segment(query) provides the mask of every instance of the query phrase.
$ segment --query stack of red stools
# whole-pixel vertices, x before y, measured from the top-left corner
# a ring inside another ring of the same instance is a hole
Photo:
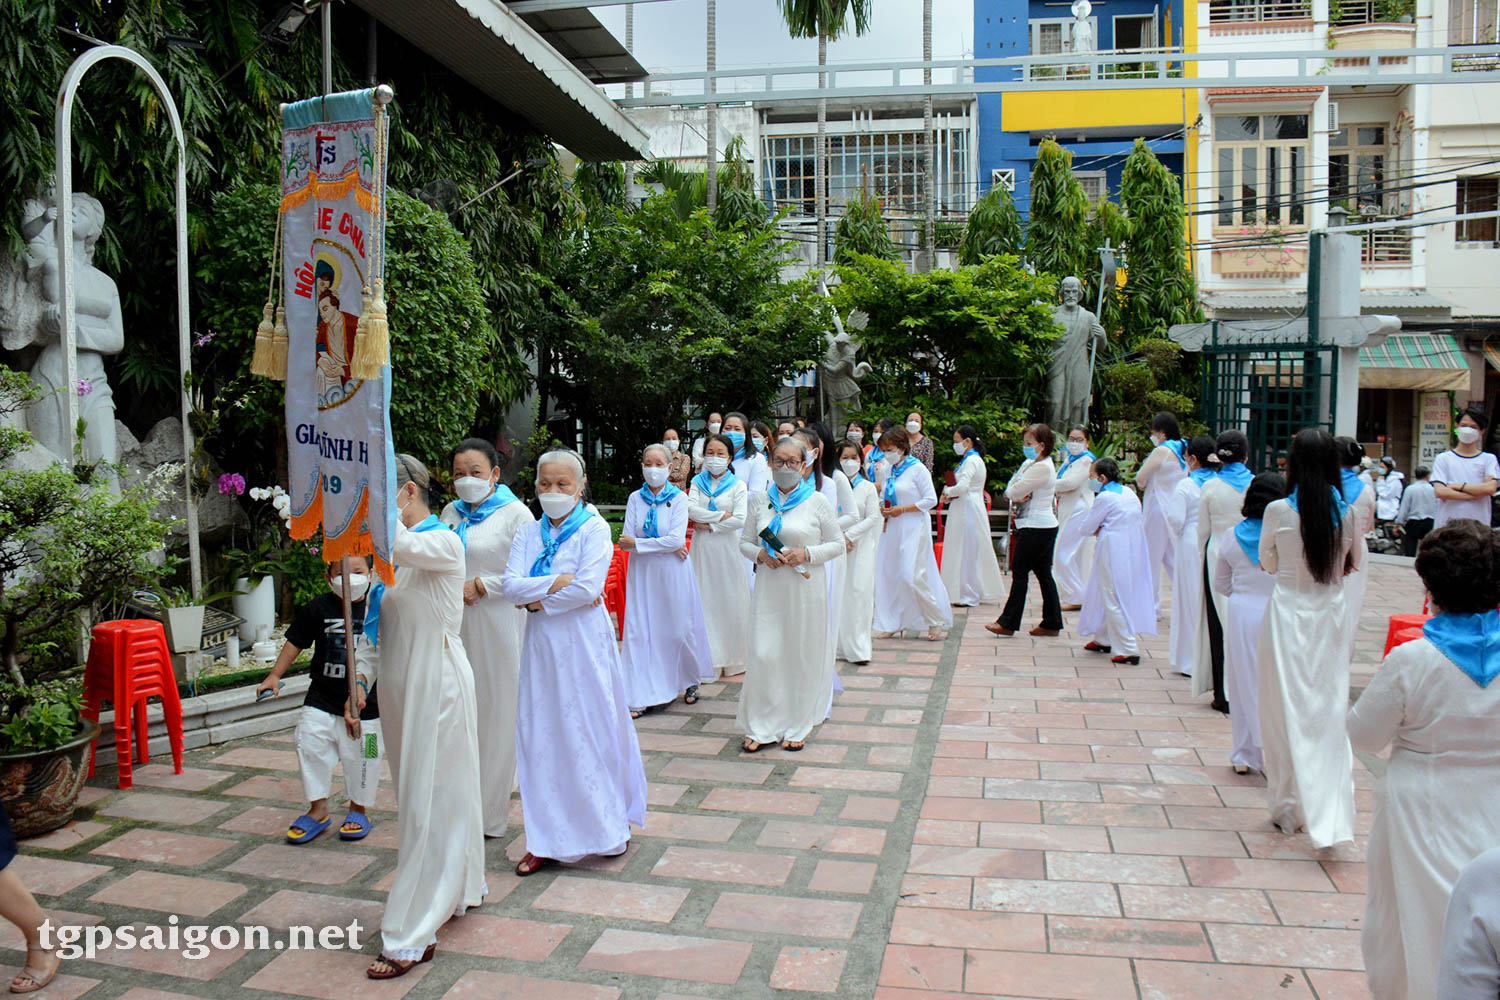
[[[945,510],[950,500],[946,494],[940,494],[939,501],[936,509],[937,521],[935,541],[939,549],[944,540],[947,516]],[[986,490],[983,495],[986,515],[990,514],[992,507],[992,497]]]
[[[617,638],[623,639],[623,631],[626,596],[626,573],[628,568],[629,552],[615,545],[613,554],[602,594],[605,606],[608,612],[615,615],[617,620]]]
[[[84,684],[84,717],[97,722],[103,701],[113,705],[119,789],[132,788],[132,714],[135,722],[134,761],[143,764],[148,761],[147,698],[161,698],[176,773],[182,773],[183,738],[181,706],[173,667],[162,623],[149,620],[116,620],[94,626]],[[89,776],[94,775],[96,745],[90,745]]]
[[[1428,604],[1424,601],[1423,612],[1419,614],[1405,613],[1389,616],[1388,630],[1384,655],[1388,655],[1394,647],[1422,637],[1422,625],[1432,617]]]

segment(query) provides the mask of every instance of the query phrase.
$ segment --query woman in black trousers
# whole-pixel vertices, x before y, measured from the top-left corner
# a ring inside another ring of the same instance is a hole
[[[986,626],[986,630],[1001,636],[1012,636],[1020,627],[1027,597],[1029,575],[1035,575],[1043,600],[1042,622],[1029,633],[1034,636],[1057,636],[1063,628],[1060,600],[1051,570],[1053,554],[1058,528],[1054,507],[1056,472],[1051,456],[1054,448],[1054,434],[1047,424],[1034,424],[1025,429],[1023,441],[1026,460],[1009,481],[1005,493],[1011,504],[1014,527],[1011,589],[1005,607],[997,621]]]

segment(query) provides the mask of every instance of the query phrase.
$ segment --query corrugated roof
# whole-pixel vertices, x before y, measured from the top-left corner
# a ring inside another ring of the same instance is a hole
[[[1306,301],[1305,291],[1268,289],[1264,290],[1204,291],[1201,295],[1204,306],[1212,313],[1241,314],[1295,312],[1303,309]],[[1426,291],[1414,290],[1372,290],[1360,292],[1361,311],[1408,315],[1419,312],[1426,318],[1432,318],[1435,313],[1444,319],[1451,310],[1451,303]]]
[[[644,80],[648,74],[646,70],[596,17],[590,10],[583,8],[521,13],[520,18],[532,28],[555,50],[595,84],[621,83]]]
[[[530,122],[539,130],[586,161],[644,159],[648,138],[589,78],[543,39],[532,27],[495,0],[353,0],[387,27],[436,59],[497,103]]]

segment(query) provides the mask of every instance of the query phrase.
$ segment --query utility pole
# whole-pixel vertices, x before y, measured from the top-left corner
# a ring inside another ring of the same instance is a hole
[[[926,91],[923,104],[923,141],[925,156],[923,207],[924,211],[925,257],[923,271],[932,271],[936,261],[935,230],[936,195],[935,182],[935,158],[933,122],[932,73],[930,64],[932,59],[932,0],[923,0],[922,23],[924,65],[923,80]]]
[[[717,201],[717,105],[710,101],[706,110],[706,202],[710,217],[715,213]],[[708,74],[707,91],[711,98],[716,90],[716,81],[712,75],[716,68],[716,0],[706,0],[706,30],[707,38],[706,63]]]

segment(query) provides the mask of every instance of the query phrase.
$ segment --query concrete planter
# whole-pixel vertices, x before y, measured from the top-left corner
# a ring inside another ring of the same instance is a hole
[[[203,605],[165,609],[165,628],[170,649],[175,653],[184,653],[196,651],[201,648],[204,617],[206,609]]]

